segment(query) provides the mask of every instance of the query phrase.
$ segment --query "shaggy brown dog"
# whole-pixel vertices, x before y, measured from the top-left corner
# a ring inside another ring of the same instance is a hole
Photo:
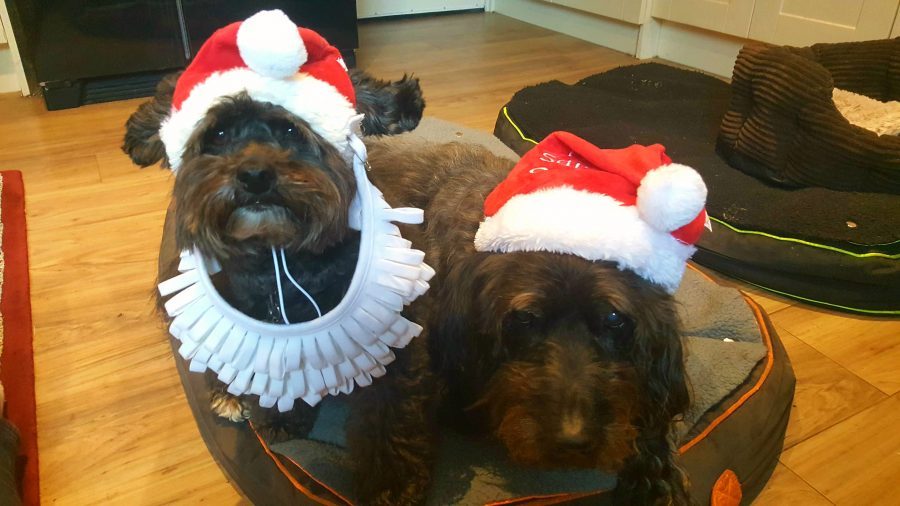
[[[220,100],[196,127],[189,141],[174,182],[172,209],[175,219],[177,248],[197,247],[204,255],[218,259],[225,279],[216,287],[232,306],[260,321],[280,322],[282,308],[293,322],[309,321],[318,315],[303,295],[293,291],[280,308],[272,265],[271,247],[284,248],[292,276],[315,298],[324,314],[341,302],[352,278],[358,257],[359,234],[348,227],[348,208],[357,190],[351,165],[303,120],[281,107],[240,94]],[[426,424],[425,395],[415,394],[429,384],[420,365],[428,362],[414,350],[400,350],[386,377],[351,395],[354,423],[348,430],[349,448],[356,462],[366,463],[357,476],[360,497],[368,504],[403,504],[421,496],[430,442],[418,429]],[[359,111],[367,114],[362,126],[366,134],[393,134],[416,127],[425,106],[417,80],[407,77],[395,82],[378,81],[360,72],[351,72]],[[305,435],[314,419],[315,409],[298,402],[289,414],[259,408],[257,399],[236,398],[225,391],[224,385],[208,372],[212,389],[211,408],[221,416],[237,422],[250,417],[270,440]],[[159,133],[160,123],[168,116],[177,75],[161,82],[156,97],[139,108],[127,122],[124,150],[140,166],[167,162]],[[165,280],[177,274],[177,259],[160,277]],[[398,402],[382,402],[382,398],[403,399]],[[403,479],[412,478],[413,490]]]
[[[411,306],[412,317],[424,325],[426,333],[412,344],[417,347],[427,346],[431,369],[439,381],[440,421],[470,432],[492,434],[505,445],[512,460],[523,465],[546,467],[589,467],[619,473],[614,504],[686,504],[685,478],[675,463],[670,437],[671,422],[687,408],[688,398],[677,314],[673,298],[664,290],[608,262],[592,262],[576,256],[539,252],[495,253],[475,251],[473,240],[483,216],[483,200],[515,164],[480,147],[458,144],[416,146],[387,139],[370,147],[371,176],[391,204],[424,208],[425,227],[408,227],[403,233],[420,249],[437,272],[430,292]]]
[[[270,246],[284,247],[292,273],[319,303],[324,313],[338,304],[350,283],[357,258],[358,234],[348,227],[348,209],[356,191],[351,165],[341,157],[336,148],[311,129],[308,123],[279,106],[252,100],[247,94],[226,98],[210,109],[188,142],[173,190],[178,248],[198,247],[205,255],[219,260],[228,279],[226,290],[239,310],[262,321],[278,321],[279,310],[275,297],[275,280],[272,274]],[[397,133],[416,127],[425,106],[417,80],[406,76],[398,82],[379,81],[358,70],[351,73],[359,111],[367,113],[362,128],[371,135]],[[146,166],[160,162],[165,168],[168,164],[159,134],[160,123],[168,116],[178,73],[162,80],[153,99],[142,105],[127,121],[123,149],[137,165]],[[314,309],[302,295],[294,292],[294,299],[285,301],[285,309],[292,322],[308,321],[317,315]]]

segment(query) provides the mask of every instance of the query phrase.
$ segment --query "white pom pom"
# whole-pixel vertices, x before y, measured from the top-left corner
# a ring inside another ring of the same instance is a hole
[[[308,55],[296,25],[280,10],[260,11],[240,24],[237,34],[237,44],[241,57],[250,68],[261,75],[274,78],[286,78],[296,74],[300,66],[306,62]]]
[[[654,169],[646,174],[638,189],[637,205],[642,218],[657,230],[671,232],[693,221],[704,207],[707,194],[707,189],[700,175],[692,168],[678,164],[670,164]]]

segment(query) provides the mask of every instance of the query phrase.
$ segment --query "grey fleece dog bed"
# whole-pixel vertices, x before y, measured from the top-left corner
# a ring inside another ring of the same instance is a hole
[[[690,269],[676,296],[685,328],[688,372],[692,393],[692,407],[676,428],[682,463],[692,480],[692,493],[698,504],[709,504],[712,493],[734,498],[734,483],[719,478],[734,472],[747,502],[760,491],[778,460],[795,382],[786,356],[763,311],[736,290],[719,286]],[[214,417],[207,407],[208,390],[202,375],[188,373],[186,365],[176,355],[176,363],[205,442],[232,482],[255,504],[315,503],[336,504],[353,503],[350,475],[344,445],[343,425],[347,412],[343,396],[323,401],[315,426],[307,437],[267,447],[249,424],[230,424]],[[537,471],[511,465],[497,444],[445,432],[428,504],[515,504],[540,501],[604,504],[610,499],[602,492],[615,486],[615,477],[590,470]],[[517,158],[511,150],[489,135],[438,120],[425,119],[415,132],[397,137],[389,142],[479,142],[499,155]],[[169,215],[160,255],[160,278],[165,279],[176,257]]]

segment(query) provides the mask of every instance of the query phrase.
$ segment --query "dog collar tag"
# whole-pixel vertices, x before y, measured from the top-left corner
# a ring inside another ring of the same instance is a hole
[[[280,411],[289,411],[297,398],[315,406],[324,396],[351,392],[355,386],[366,386],[386,372],[385,366],[394,360],[393,348],[403,348],[422,331],[422,327],[400,315],[402,308],[426,292],[435,271],[424,262],[424,253],[411,248],[411,243],[403,238],[396,223],[417,224],[423,222],[423,210],[414,208],[391,208],[365,174],[366,148],[359,136],[352,133],[347,147],[351,152],[358,194],[351,205],[351,226],[361,231],[359,257],[350,285],[342,301],[331,311],[311,321],[282,325],[255,320],[231,306],[215,289],[210,276],[219,270],[218,264],[195,249],[183,252],[178,270],[181,274],[158,285],[163,295],[174,294],[165,307],[171,319],[170,333],[182,343],[178,354],[191,361],[190,370],[198,372],[212,369],[233,395],[259,393],[261,407],[277,406]],[[351,119],[351,127],[358,131],[362,115]]]

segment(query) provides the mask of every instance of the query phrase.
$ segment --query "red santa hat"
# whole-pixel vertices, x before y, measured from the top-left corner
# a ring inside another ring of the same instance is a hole
[[[622,149],[600,149],[570,133],[554,132],[522,157],[506,179],[492,191],[485,201],[485,217],[475,237],[475,248],[480,251],[510,252],[515,251],[546,251],[578,255],[589,260],[615,262],[621,270],[627,269],[673,293],[679,285],[687,260],[696,249],[693,245],[699,238],[708,219],[704,209],[707,190],[699,173],[686,166],[672,163],[662,145],[643,146],[635,145]]]
[[[186,145],[197,125],[205,116],[208,110],[223,98],[245,92],[255,100],[279,105],[308,122],[315,131],[349,156],[347,138],[350,132],[349,120],[356,115],[354,90],[340,53],[315,31],[297,27],[280,9],[260,12],[241,22],[233,23],[216,31],[203,45],[192,62],[180,77],[175,88],[170,116],[161,125],[160,136],[165,146],[169,163],[174,171],[179,168]]]

